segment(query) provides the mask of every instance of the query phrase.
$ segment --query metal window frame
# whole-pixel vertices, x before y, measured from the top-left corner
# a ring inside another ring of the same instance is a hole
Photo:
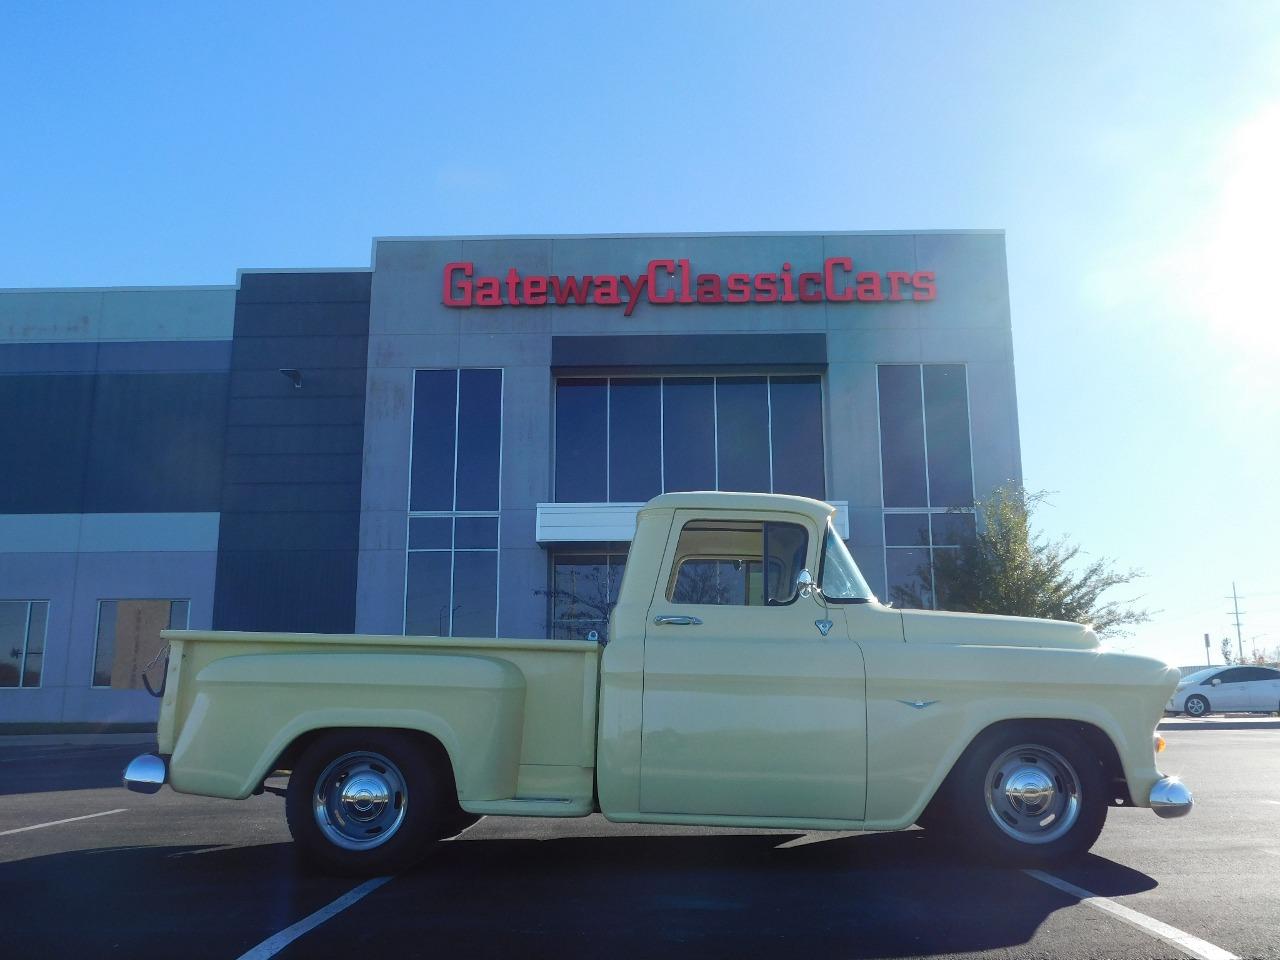
[[[977,507],[936,507],[932,505],[932,492],[928,453],[928,440],[929,428],[923,381],[924,366],[960,366],[964,374],[965,419],[969,434],[969,449],[971,494],[976,505],[975,468],[973,457],[972,409],[970,391],[969,364],[965,361],[932,361],[916,363],[876,363],[877,434],[880,476],[885,597],[889,599],[889,582],[888,559],[890,550],[925,549],[928,555],[930,576],[929,587],[932,609],[937,609],[937,599],[934,552],[938,549],[955,549],[954,545],[934,546],[931,518],[929,522],[929,541],[927,545],[888,545],[885,517],[892,514],[929,514],[967,513],[977,515]],[[924,458],[926,507],[889,507],[884,504],[884,471],[882,405],[879,386],[879,372],[881,367],[916,367],[920,387],[922,434]]]
[[[610,569],[615,558],[621,559],[624,564],[629,556],[629,550],[620,552],[615,549],[599,551],[567,549],[569,550],[549,550],[547,567],[548,579],[547,604],[547,629],[548,639],[553,639],[558,624],[597,623],[603,624],[606,629],[601,632],[607,642],[608,617],[601,620],[592,619],[570,620],[554,617],[555,566],[558,558],[577,556],[603,557],[606,571]]]
[[[766,388],[766,432],[769,463],[769,493],[775,489],[772,419],[772,397],[773,379],[781,377],[814,376],[819,386],[820,429],[822,446],[824,497],[829,494],[831,467],[829,453],[831,447],[826,407],[830,392],[825,371],[813,373],[747,372],[728,373],[691,371],[674,374],[654,374],[637,371],[620,374],[593,375],[576,373],[552,378],[552,397],[554,406],[557,386],[561,381],[582,380],[605,380],[606,391],[605,503],[625,502],[612,500],[611,479],[611,417],[612,385],[614,380],[658,380],[659,390],[660,493],[667,493],[665,469],[665,384],[668,379],[706,379],[712,381],[713,416],[714,490],[720,491],[719,408],[718,387],[719,381],[763,376]],[[555,483],[559,439],[555,432],[555,409],[552,413],[551,461],[552,503],[570,503],[558,499]]]
[[[24,683],[31,636],[32,606],[38,602],[47,605],[41,656],[46,656],[48,644],[49,616],[52,605],[50,599],[35,599],[27,600],[3,598],[0,603],[17,603],[26,605],[23,629],[22,647],[18,662],[17,683],[12,687],[0,687],[0,690],[37,690],[42,688],[45,672],[42,664],[39,682],[33,685]]]
[[[138,597],[107,597],[97,599],[95,605],[95,622],[94,641],[89,674],[89,689],[104,690],[115,689],[109,684],[98,684],[94,682],[100,636],[102,604],[106,602],[120,603],[125,602],[150,602],[164,600],[170,604],[170,619],[172,619],[172,604],[177,603],[187,603],[186,626],[181,629],[190,629],[191,598],[175,597]]]
[[[407,634],[407,616],[409,557],[411,553],[448,552],[450,574],[448,632],[444,635],[452,638],[456,590],[456,556],[458,552],[492,552],[498,557],[495,566],[495,637],[500,635],[502,565],[501,560],[502,534],[502,483],[505,441],[505,367],[483,366],[417,367],[413,369],[409,434],[409,464],[406,492],[405,547],[401,634]],[[465,370],[495,370],[499,373],[498,504],[495,510],[457,510],[461,372]],[[414,449],[413,435],[416,418],[416,382],[419,372],[453,372],[455,380],[455,410],[453,448],[452,509],[443,511],[414,511],[411,507]],[[409,544],[409,527],[412,520],[421,517],[447,517],[455,520],[460,517],[489,517],[497,519],[497,542],[494,548],[465,548],[459,551],[456,545],[456,522],[450,525],[450,549],[436,548],[410,549]]]

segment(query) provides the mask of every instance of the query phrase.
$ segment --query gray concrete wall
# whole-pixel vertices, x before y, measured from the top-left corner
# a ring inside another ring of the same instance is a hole
[[[535,593],[547,586],[547,554],[533,539],[536,503],[551,499],[553,388],[551,337],[571,335],[770,333],[818,332],[827,338],[828,365],[825,380],[828,497],[850,502],[851,547],[875,589],[885,589],[876,363],[964,363],[968,366],[975,483],[978,496],[1021,473],[1004,240],[1000,231],[682,236],[389,239],[376,241],[371,298],[361,527],[356,621],[358,630],[399,633],[402,627],[413,370],[431,367],[502,366],[505,370],[500,635],[545,636],[545,599]],[[927,302],[655,305],[641,302],[629,318],[616,306],[564,306],[451,309],[442,306],[442,268],[451,261],[473,261],[477,275],[503,276],[509,268],[546,275],[642,274],[651,258],[690,259],[695,273],[772,272],[788,261],[796,272],[821,269],[825,257],[850,256],[857,271],[935,270],[938,298]]]
[[[159,702],[141,691],[91,688],[99,600],[120,599],[190,600],[190,624],[197,628],[211,626],[234,291],[230,288],[0,291],[0,441],[5,469],[0,470],[0,600],[47,600],[50,606],[40,687],[0,689],[0,723],[143,723],[155,721]]]

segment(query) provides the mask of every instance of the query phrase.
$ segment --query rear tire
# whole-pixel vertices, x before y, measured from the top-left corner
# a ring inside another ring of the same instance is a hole
[[[299,856],[308,865],[324,872],[346,875],[373,876],[397,872],[421,858],[443,832],[450,811],[442,801],[445,786],[423,748],[411,735],[394,731],[350,729],[324,734],[309,745],[295,762],[286,792],[286,819]]]
[[[1196,694],[1188,697],[1184,704],[1184,711],[1187,716],[1194,718],[1200,718],[1208,715],[1210,711],[1210,704],[1206,697]]]
[[[1083,856],[1097,839],[1105,822],[1108,802],[1102,764],[1083,740],[1051,724],[1027,724],[998,728],[977,741],[958,762],[941,796],[940,812],[949,810],[951,823],[945,832],[971,855],[1001,866],[1042,866]]]

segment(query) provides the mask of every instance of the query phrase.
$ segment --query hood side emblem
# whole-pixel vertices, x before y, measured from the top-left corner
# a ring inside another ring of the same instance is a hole
[[[938,700],[909,700],[899,699],[896,702],[921,710],[938,702]]]
[[[826,637],[833,625],[833,621],[826,619],[814,620],[815,625],[823,637]]]

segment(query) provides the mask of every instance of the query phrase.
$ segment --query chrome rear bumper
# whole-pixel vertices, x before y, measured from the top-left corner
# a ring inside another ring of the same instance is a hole
[[[155,755],[143,754],[133,759],[124,770],[122,781],[125,788],[138,793],[151,794],[158,792],[167,779],[167,766],[165,760]]]
[[[1153,786],[1150,793],[1150,805],[1156,815],[1162,818],[1174,818],[1183,816],[1190,812],[1193,805],[1192,795],[1187,787],[1177,777],[1163,777]]]

